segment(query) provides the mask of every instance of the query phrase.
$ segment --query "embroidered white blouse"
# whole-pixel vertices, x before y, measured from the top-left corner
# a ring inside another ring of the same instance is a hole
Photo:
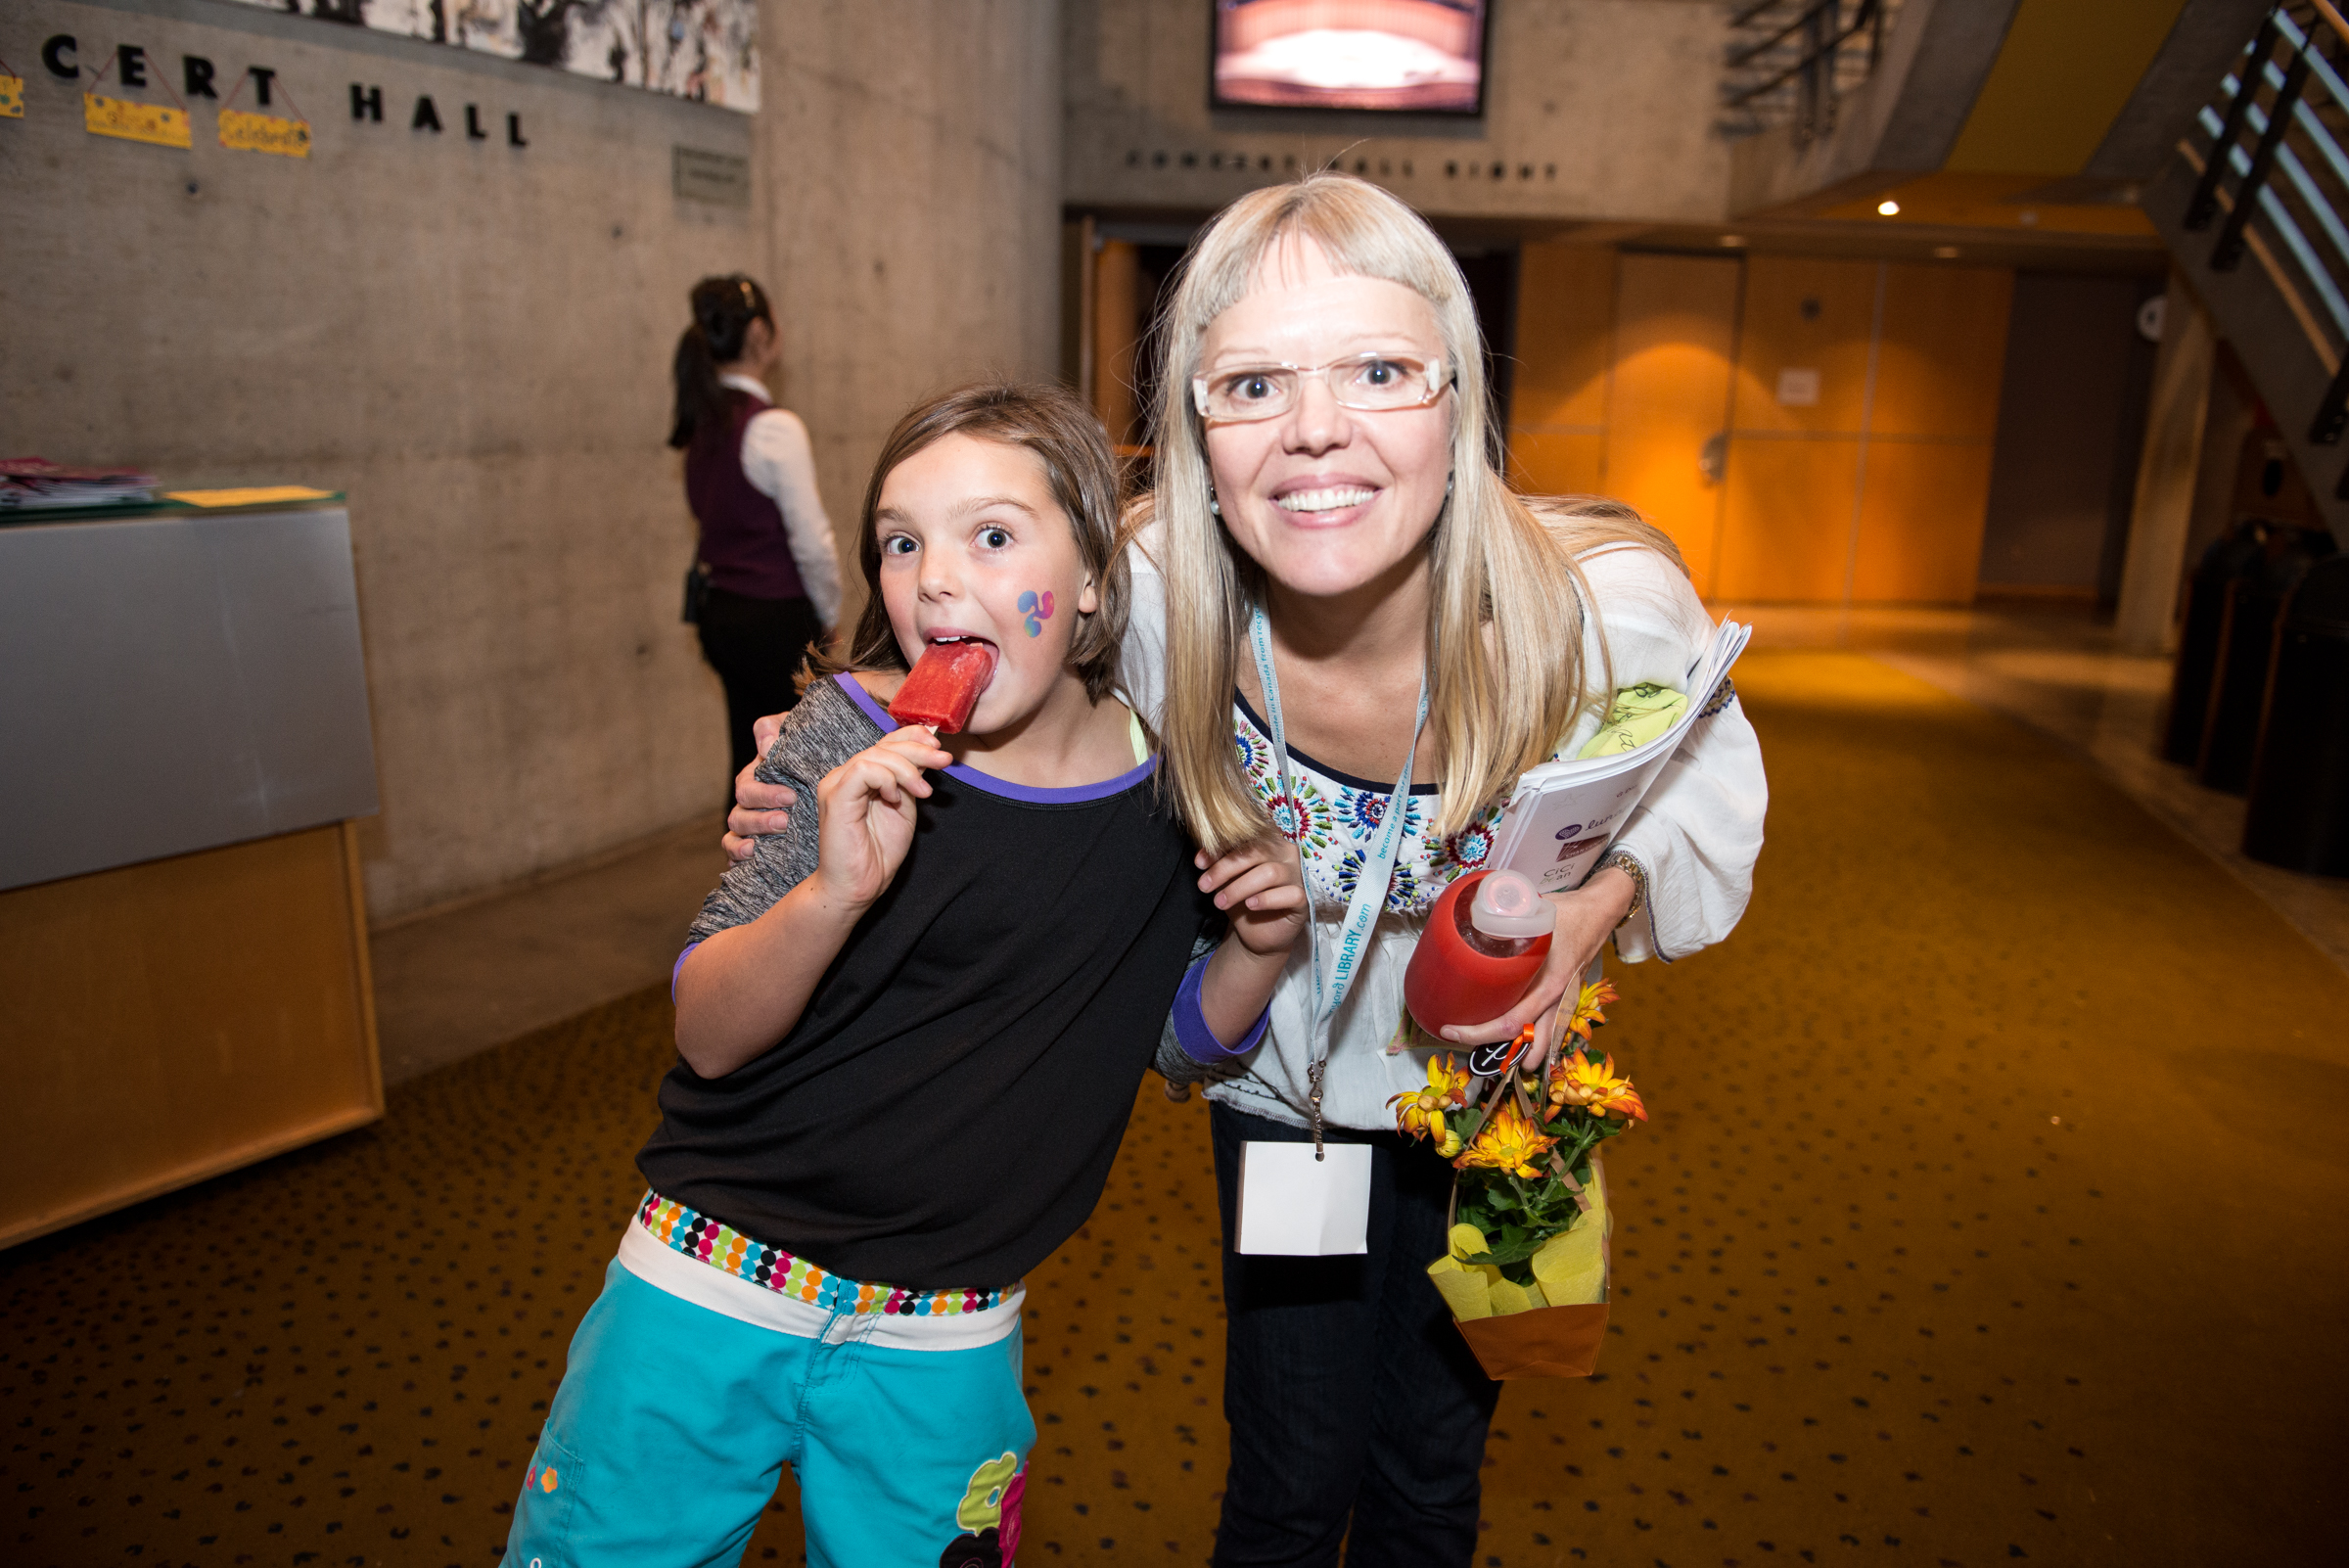
[[[1769,795],[1757,737],[1732,690],[1697,698],[1709,707],[1615,841],[1649,872],[1649,905],[1615,934],[1617,952],[1627,962],[1682,956],[1727,937],[1748,903]],[[1440,786],[1414,784],[1385,908],[1353,989],[1332,1021],[1322,1107],[1328,1124],[1357,1129],[1389,1129],[1388,1096],[1425,1084],[1425,1047],[1387,1053],[1404,1018],[1403,976],[1432,901],[1452,879],[1485,863],[1498,810],[1448,840],[1430,836]],[[1234,696],[1233,734],[1249,778],[1278,823],[1300,846],[1322,950],[1330,952],[1394,785],[1340,774],[1290,750],[1296,800],[1284,799],[1265,721]],[[1601,669],[1601,637],[1617,687],[1649,680],[1678,689],[1710,642],[1715,624],[1683,575],[1660,554],[1635,546],[1610,546],[1579,561],[1599,607],[1596,626],[1586,624],[1585,669]],[[1209,1086],[1208,1096],[1254,1114],[1304,1126],[1313,998],[1307,944],[1299,943],[1275,991],[1267,1035],[1237,1075]],[[1144,554],[1134,551],[1134,612],[1123,658],[1129,699],[1148,715],[1164,701],[1164,582]],[[1593,702],[1554,755],[1569,758],[1597,730],[1602,705]]]

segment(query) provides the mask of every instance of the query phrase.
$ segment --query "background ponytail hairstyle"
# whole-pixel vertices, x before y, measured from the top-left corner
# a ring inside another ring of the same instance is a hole
[[[717,367],[742,358],[751,323],[761,319],[774,326],[767,297],[756,282],[742,274],[702,279],[689,295],[693,320],[679,340],[673,362],[675,406],[668,445],[675,449],[690,446],[698,430],[714,427],[724,419],[724,397]]]

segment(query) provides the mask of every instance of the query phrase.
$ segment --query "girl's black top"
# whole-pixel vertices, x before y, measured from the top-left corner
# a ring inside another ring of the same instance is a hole
[[[724,1078],[703,1079],[680,1060],[660,1084],[662,1123],[638,1158],[654,1190],[850,1279],[916,1288],[1003,1286],[1022,1278],[1083,1222],[1097,1202],[1196,938],[1222,920],[1197,883],[1190,843],[1157,794],[1153,761],[1111,782],[1071,790],[1032,790],[958,765],[934,773],[907,859],[819,982],[800,1021],[771,1049]],[[896,725],[849,674],[811,685],[758,771],[799,793],[789,827],[729,871],[690,928],[693,941],[757,918],[816,866],[816,782]]]

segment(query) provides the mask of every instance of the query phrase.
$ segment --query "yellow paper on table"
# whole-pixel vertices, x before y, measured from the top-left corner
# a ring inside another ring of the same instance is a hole
[[[218,138],[223,148],[272,154],[306,159],[310,151],[311,129],[308,121],[224,108],[218,115]]]
[[[22,77],[11,75],[0,75],[0,117],[24,117],[23,81]]]
[[[306,486],[284,485],[214,489],[186,490],[166,492],[166,498],[201,507],[215,508],[269,503],[328,499],[335,492]]]
[[[179,149],[192,149],[192,137],[187,111],[84,92],[85,129],[91,133]]]
[[[1686,707],[1686,695],[1653,683],[1643,683],[1618,691],[1602,726],[1577,754],[1579,760],[1632,752],[1669,732]]]

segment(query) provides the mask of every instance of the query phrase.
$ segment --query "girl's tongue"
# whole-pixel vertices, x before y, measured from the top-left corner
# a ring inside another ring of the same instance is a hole
[[[890,713],[902,723],[928,725],[943,735],[961,731],[995,670],[996,649],[983,641],[942,641],[929,644],[890,705]]]

